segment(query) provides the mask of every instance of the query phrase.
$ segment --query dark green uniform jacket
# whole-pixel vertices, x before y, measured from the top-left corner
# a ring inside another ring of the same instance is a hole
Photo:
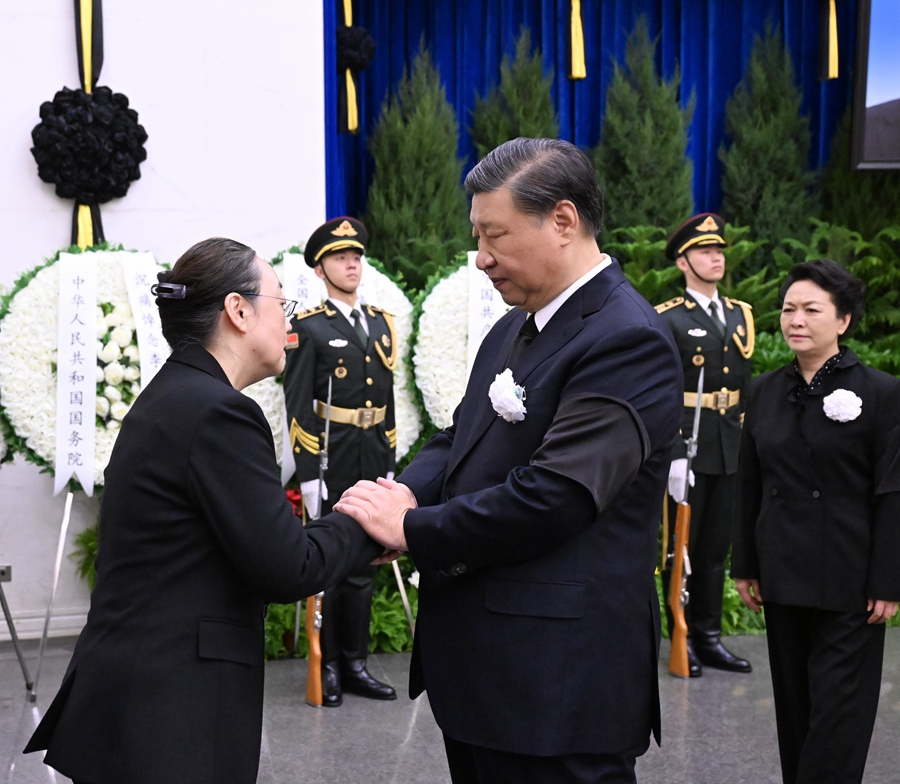
[[[698,453],[691,466],[694,471],[706,474],[732,474],[737,471],[742,417],[751,376],[755,330],[750,305],[721,296],[726,323],[724,336],[720,335],[712,319],[690,294],[686,292],[684,297],[677,297],[655,307],[671,329],[678,347],[684,370],[684,390],[696,394],[701,366],[704,370],[704,392],[713,393],[728,390],[741,392],[739,403],[728,408],[702,409],[698,439]],[[675,447],[673,459],[686,457],[684,439],[691,435],[695,409],[685,406],[681,437]]]
[[[300,314],[293,319],[293,331],[297,336],[294,346],[287,351],[284,386],[291,441],[299,483],[319,477],[319,451],[324,441],[325,419],[315,413],[314,400],[325,404],[328,398],[328,381],[332,382],[332,406],[344,409],[386,409],[384,419],[365,428],[332,420],[329,435],[329,458],[325,481],[329,496],[327,510],[338,499],[343,491],[362,479],[373,480],[395,469],[396,433],[392,374],[398,358],[392,315],[372,306],[363,306],[369,331],[368,342],[364,347],[351,324],[329,301],[322,306]]]

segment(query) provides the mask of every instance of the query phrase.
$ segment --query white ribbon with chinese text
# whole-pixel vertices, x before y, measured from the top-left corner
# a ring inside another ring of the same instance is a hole
[[[97,354],[97,264],[93,253],[73,254],[61,253],[59,259],[59,288],[58,311],[56,447],[54,495],[64,489],[73,476],[80,482],[86,494],[92,496],[94,481]]]
[[[484,338],[493,326],[510,308],[504,302],[494,287],[486,273],[478,269],[475,263],[477,252],[472,250],[468,254],[468,279],[469,283],[468,300],[468,332],[467,355],[467,372],[470,373],[477,353]]]
[[[144,389],[169,356],[170,349],[163,336],[157,305],[150,289],[157,281],[157,274],[161,269],[151,253],[141,253],[121,252],[120,258],[136,329],[140,362],[140,388]]]

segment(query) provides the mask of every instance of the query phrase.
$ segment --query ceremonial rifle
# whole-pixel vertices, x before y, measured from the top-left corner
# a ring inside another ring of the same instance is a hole
[[[697,397],[691,436],[686,440],[687,454],[684,495],[677,506],[673,565],[669,590],[669,605],[672,612],[674,628],[669,630],[671,643],[668,670],[674,676],[686,678],[690,676],[687,648],[687,626],[684,609],[688,602],[687,579],[691,572],[688,550],[689,546],[691,508],[687,501],[690,484],[691,464],[696,455],[702,403],[704,374],[705,369],[701,367],[698,384]]]
[[[322,654],[320,637],[322,624],[322,607],[324,590],[315,595],[307,598],[306,605],[305,625],[309,646],[308,670],[306,692],[306,703],[319,708],[323,703],[321,671]],[[332,380],[329,376],[328,385],[328,394],[326,406],[325,431],[322,448],[319,453],[319,510],[321,515],[323,501],[324,477],[328,467],[328,455],[332,398]]]

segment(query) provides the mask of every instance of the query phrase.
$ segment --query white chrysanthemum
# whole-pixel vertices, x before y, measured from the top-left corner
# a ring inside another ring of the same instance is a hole
[[[121,358],[121,350],[119,346],[111,340],[109,343],[105,344],[98,354],[98,358],[105,363],[110,363],[115,362]]]
[[[95,383],[100,384],[105,383],[106,380],[104,368],[99,365],[95,365]]]
[[[112,312],[105,316],[105,322],[107,329],[113,329],[118,326],[122,323],[122,316],[120,312],[113,310]]]
[[[125,377],[125,368],[117,362],[112,362],[105,367],[103,371],[105,380],[109,385],[116,386],[120,384]]]
[[[507,368],[501,373],[496,375],[489,389],[489,396],[493,409],[506,421],[512,423],[523,421],[527,412],[524,402],[525,394],[523,387],[516,384],[511,369]]]
[[[123,349],[131,344],[133,337],[133,330],[123,325],[120,325],[113,329],[111,335],[111,341],[113,342]]]
[[[445,428],[452,424],[452,414],[464,395],[468,375],[467,362],[468,315],[466,304],[468,299],[468,268],[463,266],[439,282],[424,301],[420,319],[416,350],[413,356],[416,384],[421,392],[426,410],[437,427]]]
[[[409,584],[418,589],[420,580],[420,574],[417,569],[410,574],[407,580]]]
[[[124,370],[124,380],[129,382],[133,382],[138,381],[140,377],[140,373],[139,368],[135,365],[128,365]]]
[[[283,446],[285,410],[283,387],[272,378],[268,378],[244,389],[243,393],[258,403],[264,414],[272,431],[277,462],[280,466]]]
[[[55,459],[56,400],[57,384],[54,368],[57,350],[59,274],[59,265],[53,264],[39,271],[25,287],[16,293],[0,326],[0,400],[15,433],[25,440],[26,448],[52,465]],[[98,252],[92,255],[98,265],[97,286],[97,302],[114,305],[112,325],[97,307],[98,335],[102,337],[106,331],[132,319],[121,259],[125,252]],[[119,422],[114,418],[95,430],[94,480],[96,485],[103,485],[103,475],[117,435]],[[102,419],[109,415],[109,399],[102,394],[97,395],[97,413]],[[97,366],[97,384],[108,383],[103,368]],[[121,352],[114,340],[115,356],[107,360],[100,358],[104,364],[118,360]],[[131,362],[137,363],[139,359],[136,349]],[[140,386],[134,383],[132,389],[137,395]],[[98,353],[106,348],[100,343]]]
[[[130,362],[135,363],[139,362],[139,351],[137,346],[133,345],[126,345],[122,351],[122,355],[130,361]]]
[[[117,401],[119,402],[112,403],[110,407],[110,415],[116,420],[121,421],[130,410],[130,406],[122,401]]]
[[[112,385],[108,385],[102,390],[102,395],[108,399],[112,403],[122,401],[122,393],[120,389]]]
[[[845,389],[838,389],[823,398],[823,409],[826,416],[835,421],[843,423],[854,420],[860,415],[862,408],[862,399],[852,391]]]

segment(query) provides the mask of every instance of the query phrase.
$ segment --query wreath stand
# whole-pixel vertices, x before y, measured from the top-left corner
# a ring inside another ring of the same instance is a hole
[[[12,569],[11,565],[0,565],[0,600],[12,642],[14,647],[24,676],[26,688],[29,694],[30,701],[32,698],[34,684],[30,677],[11,613],[3,590],[2,583],[11,581],[12,575]]]

